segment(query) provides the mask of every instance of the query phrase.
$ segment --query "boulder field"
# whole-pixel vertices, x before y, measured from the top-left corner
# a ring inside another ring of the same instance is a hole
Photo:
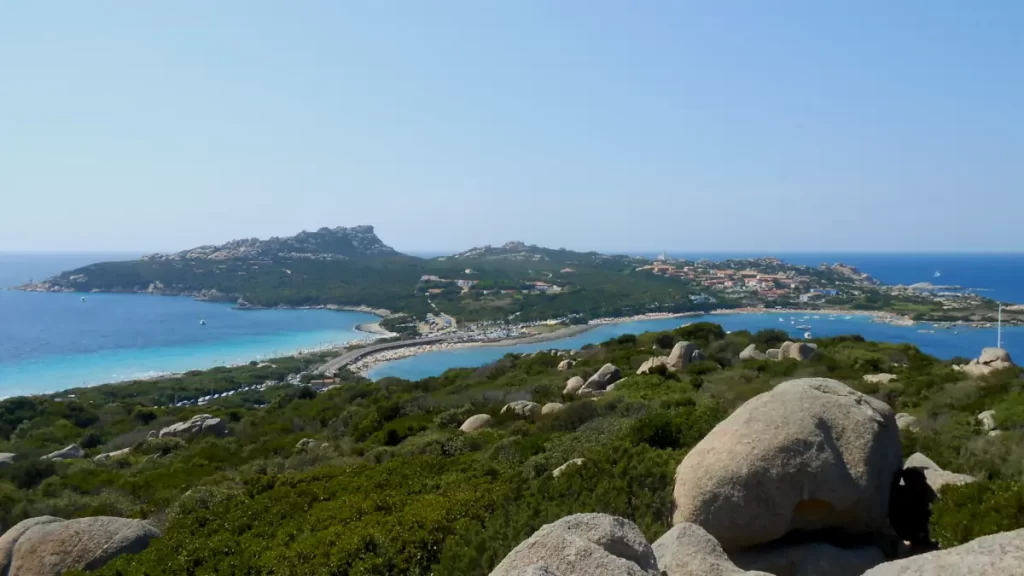
[[[883,576],[1024,574],[1024,529],[985,537],[957,547],[903,558],[909,551],[927,549],[928,509],[940,486],[975,481],[969,476],[944,471],[923,455],[917,453],[903,463],[898,419],[889,406],[832,379],[808,378],[787,381],[748,401],[715,427],[682,459],[675,472],[673,528],[650,545],[632,521],[602,514],[575,514],[544,526],[509,553],[490,576],[650,576]],[[782,354],[791,357],[804,355],[789,345]]]

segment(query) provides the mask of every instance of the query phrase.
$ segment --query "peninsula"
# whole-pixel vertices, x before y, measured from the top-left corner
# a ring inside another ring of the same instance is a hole
[[[962,289],[924,284],[890,286],[842,262],[809,266],[791,264],[771,257],[717,261],[658,259],[539,247],[516,241],[499,246],[484,246],[437,258],[420,258],[400,253],[383,242],[369,225],[320,229],[282,238],[236,240],[220,245],[208,245],[168,254],[154,254],[132,261],[95,263],[25,287],[21,290],[52,292],[127,292],[190,296],[203,300],[235,302],[239,308],[310,307],[370,310],[384,317],[383,329],[405,336],[432,336],[466,329],[475,332],[499,331],[526,323],[584,324],[595,319],[747,308],[826,309],[891,313],[910,321],[957,322],[981,325],[996,322],[997,302]],[[1007,324],[1024,323],[1024,312],[1019,307],[1007,309],[1002,320]]]

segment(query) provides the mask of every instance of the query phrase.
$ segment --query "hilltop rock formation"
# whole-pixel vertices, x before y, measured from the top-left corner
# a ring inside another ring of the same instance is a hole
[[[578,376],[574,376],[567,381],[564,389],[562,394],[570,395],[574,395],[578,393],[580,389],[584,386],[585,382],[582,378]]]
[[[886,404],[862,394],[837,381],[820,377],[787,381],[745,403],[710,432],[686,456],[676,471],[674,523],[690,522],[701,526],[717,539],[726,551],[772,542],[794,531],[834,530],[852,534],[867,534],[886,531],[890,481],[902,467],[899,432],[893,412]]]
[[[113,517],[91,517],[69,520],[52,517],[38,517],[23,521],[10,529],[0,539],[0,574],[12,576],[58,576],[69,570],[95,570],[120,555],[142,552],[152,539],[160,536],[160,532],[144,521]]]
[[[84,450],[76,444],[72,444],[64,448],[41,457],[42,460],[54,460],[54,461],[83,458],[85,454]]]
[[[622,518],[601,514],[575,514],[543,526],[509,553],[490,574],[490,576],[521,576],[525,574],[554,574],[560,576],[659,576],[658,564],[653,551],[636,525]]]
[[[578,394],[583,394],[589,392],[603,392],[610,385],[621,379],[621,374],[619,368],[612,364],[608,363],[603,366],[599,371],[589,378],[583,386],[579,389]]]
[[[541,412],[542,409],[539,403],[523,400],[518,400],[505,405],[501,410],[501,414],[509,414],[524,418],[531,419],[536,418]]]
[[[461,432],[471,432],[482,429],[491,427],[494,418],[487,414],[478,414],[468,418],[460,427]]]
[[[1015,366],[1008,352],[1001,348],[989,347],[983,349],[979,357],[964,365],[954,365],[953,369],[963,372],[969,376],[974,377],[984,376],[994,371],[1010,367]]]
[[[174,437],[186,439],[195,437],[204,434],[211,434],[217,436],[226,436],[228,431],[226,423],[222,419],[214,417],[208,414],[201,414],[193,417],[186,421],[173,424],[162,429],[159,433],[159,438],[170,437]]]
[[[1013,574],[1024,574],[1024,529],[979,538],[960,546],[881,564],[865,572],[863,576],[924,576],[928,575],[945,576],[1007,576]]]
[[[143,258],[143,260],[186,260],[207,259],[211,260],[288,258],[293,259],[345,259],[375,254],[396,254],[395,250],[385,244],[376,236],[373,226],[362,225],[351,227],[321,228],[313,232],[303,231],[292,237],[275,237],[265,240],[253,238],[235,240],[219,245],[206,245],[171,254],[154,254]]]

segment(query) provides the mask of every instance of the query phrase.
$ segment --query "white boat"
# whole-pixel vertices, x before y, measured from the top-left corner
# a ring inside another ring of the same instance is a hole
[[[84,296],[80,298],[81,302],[85,302],[86,300],[86,299]]]
[[[812,336],[811,332],[807,331],[809,332],[805,332],[803,336],[804,339],[811,339],[812,337]]]
[[[780,321],[778,322],[784,322],[784,319],[782,318],[777,319]]]
[[[808,330],[812,327],[809,325],[797,325],[796,328],[799,329],[804,330]]]
[[[934,274],[934,277],[940,277],[941,275],[940,271],[936,271]]]
[[[205,319],[201,319],[200,321],[200,325],[206,325],[206,323]]]

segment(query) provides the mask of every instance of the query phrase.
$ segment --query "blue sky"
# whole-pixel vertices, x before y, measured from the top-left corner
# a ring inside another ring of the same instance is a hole
[[[1020,219],[1024,208],[1024,3],[1011,1],[801,2],[628,2],[527,0],[511,2],[20,2],[0,5],[0,250],[172,250],[239,237],[281,235],[322,226],[374,224],[384,241],[408,251],[451,250],[515,239],[556,247],[616,250],[725,251],[1024,250]]]

